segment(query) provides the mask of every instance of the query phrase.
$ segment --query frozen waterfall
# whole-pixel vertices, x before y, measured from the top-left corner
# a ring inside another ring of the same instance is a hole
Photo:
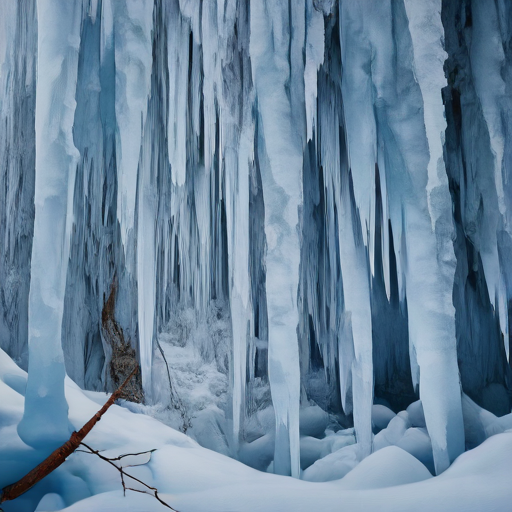
[[[139,361],[145,405],[130,405],[184,431],[204,445],[265,471],[315,480],[314,462],[342,450],[354,464],[386,445],[400,429],[414,428],[430,451],[425,464],[439,475],[466,449],[463,392],[480,406],[499,416],[511,413],[510,320],[512,305],[512,4],[503,1],[455,0],[22,0],[0,5],[0,347],[29,372],[24,417],[17,430],[28,445],[38,445],[34,423],[44,424],[56,443],[68,435],[65,371],[83,389],[113,391],[122,365]],[[389,430],[378,424],[396,414]]]

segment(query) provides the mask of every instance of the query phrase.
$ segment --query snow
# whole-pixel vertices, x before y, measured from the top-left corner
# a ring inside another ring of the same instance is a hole
[[[379,430],[385,429],[389,424],[392,419],[397,415],[384,405],[374,404],[372,407],[372,423],[374,427]]]
[[[43,497],[36,508],[35,512],[50,512],[62,510],[66,507],[65,503],[60,495],[56,493],[49,493],[44,496]]]
[[[414,402],[407,407],[407,412],[411,423],[413,427],[421,427],[426,428],[426,426],[423,409],[422,405],[421,400],[417,400],[419,401]]]
[[[189,512],[203,510],[207,502],[209,510],[277,511],[291,508],[300,512],[317,507],[320,495],[323,510],[338,510],[341,501],[346,511],[371,510],[387,511],[426,510],[453,511],[503,510],[508,506],[510,478],[512,474],[512,433],[497,434],[473,450],[462,455],[439,477],[431,477],[424,467],[399,447],[384,448],[367,458],[341,480],[325,483],[313,483],[256,471],[234,460],[199,446],[186,436],[145,415],[135,414],[125,408],[113,405],[84,441],[96,449],[106,450],[108,456],[157,448],[147,465],[126,469],[132,474],[157,487],[162,498],[180,511]],[[57,470],[17,501],[3,504],[6,511],[50,510],[63,501],[67,511],[103,510],[146,511],[164,509],[154,498],[130,492],[123,498],[118,472],[98,458],[84,453],[75,453]],[[29,469],[43,456],[46,450],[28,448],[17,436],[15,426],[23,411],[23,397],[5,384],[6,375],[26,376],[2,350],[0,356],[0,390],[2,397],[0,408],[0,485],[6,485]],[[69,416],[74,428],[78,430],[98,409],[100,405],[86,396],[72,381],[66,378],[66,396],[70,405]],[[344,456],[346,466],[355,457]]]
[[[499,417],[480,407],[465,394],[462,398],[465,432],[466,447],[472,448],[481,444],[489,437],[507,430],[512,429],[512,413]]]
[[[340,482],[340,488],[353,490],[358,489],[376,489],[414,483],[424,481],[433,477],[426,468],[413,457],[409,455],[406,451],[394,446],[390,446],[376,452],[362,461],[359,465],[347,474]]]
[[[356,444],[349,444],[318,460],[304,471],[301,479],[312,482],[324,482],[341,479],[359,464],[362,460],[360,447]]]

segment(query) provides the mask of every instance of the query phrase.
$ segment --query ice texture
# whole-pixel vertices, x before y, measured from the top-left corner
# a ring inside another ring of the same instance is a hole
[[[0,317],[0,346],[9,352],[16,361],[26,369],[28,362],[28,302],[34,214],[35,146],[35,104],[36,82],[37,32],[36,1],[32,0],[26,2],[4,2],[0,7],[0,115],[2,127],[0,138],[0,221]]]
[[[302,201],[302,155],[300,125],[296,122],[291,99],[286,92],[286,84],[293,76],[293,64],[288,61],[288,52],[298,44],[293,37],[300,37],[301,25],[290,26],[294,11],[300,4],[288,4],[284,2],[263,2],[251,6],[251,54],[260,121],[258,132],[263,193],[265,200],[265,232],[267,244],[266,261],[266,286],[269,346],[268,351],[268,370],[274,408],[276,415],[276,433],[274,467],[275,473],[299,475],[299,406],[300,388],[299,355],[296,331],[298,324],[297,291],[299,278],[300,242],[298,231],[299,211]]]
[[[355,200],[363,217],[371,213],[371,206],[363,193],[372,184],[375,165],[381,161],[379,171],[388,193],[391,225],[397,227],[394,232],[405,239],[405,253],[399,255],[407,299],[410,348],[415,357],[412,361],[413,382],[418,385],[434,450],[437,472],[445,470],[453,459],[464,450],[462,415],[456,353],[455,310],[452,303],[455,263],[452,235],[451,201],[443,163],[441,138],[444,124],[439,87],[445,83],[442,65],[445,55],[441,45],[442,28],[439,2],[429,2],[413,9],[414,16],[407,20],[407,6],[392,6],[390,2],[381,2],[377,8],[365,2],[356,3],[340,2],[340,35],[344,68],[344,93],[350,162],[353,168]],[[360,49],[356,50],[347,43],[359,29],[365,36],[359,39]],[[364,62],[372,67],[371,75],[362,73]],[[420,74],[416,70],[415,59],[421,59]],[[427,30],[416,28],[423,23],[427,23]],[[370,221],[365,221],[372,233]]]
[[[445,30],[445,46],[448,53],[446,64],[448,86],[443,92],[447,122],[445,160],[449,178],[453,183],[452,192],[457,231],[455,247],[457,263],[454,293],[454,303],[457,313],[457,334],[462,386],[467,394],[497,414],[506,414],[511,407],[504,397],[504,375],[509,374],[509,364],[503,364],[504,355],[509,351],[511,337],[506,335],[509,312],[505,314],[504,307],[509,302],[510,292],[509,262],[510,254],[510,186],[510,118],[511,112],[510,89],[511,80],[509,43],[510,39],[510,6],[507,2],[485,9],[485,2],[443,2],[443,23]],[[500,140],[504,141],[502,162],[500,162]],[[500,198],[502,185],[507,192]],[[502,70],[498,76],[496,71],[500,65]]]

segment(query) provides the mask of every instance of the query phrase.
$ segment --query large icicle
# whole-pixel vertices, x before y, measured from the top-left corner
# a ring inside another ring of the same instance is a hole
[[[146,400],[151,404],[153,392],[152,379],[153,346],[156,329],[155,319],[157,312],[156,298],[157,294],[156,280],[157,272],[157,254],[164,249],[157,236],[157,228],[160,210],[160,198],[166,198],[165,186],[159,187],[159,178],[163,175],[168,176],[170,171],[166,143],[167,113],[162,106],[167,104],[168,85],[166,78],[168,69],[166,61],[167,55],[167,41],[164,37],[166,20],[165,6],[156,3],[153,15],[153,54],[155,58],[152,68],[146,119],[143,126],[140,154],[138,168],[136,221],[137,231],[137,278],[139,343],[142,384]],[[169,184],[164,178],[163,183]]]
[[[353,192],[345,161],[337,161],[343,175],[338,172],[333,174],[333,186],[340,205],[338,211],[339,239],[345,309],[350,316],[355,358],[352,369],[354,423],[363,458],[371,453],[372,440],[371,425],[371,409],[373,397],[372,329],[369,275],[366,246],[373,237],[367,230],[374,225],[373,202],[375,182],[376,144],[376,127],[373,113],[371,76],[366,72],[366,62],[370,59],[371,49],[365,37],[355,37],[356,33],[362,32],[364,24],[363,4],[340,1],[340,38],[343,70],[342,79],[343,110],[348,150],[348,162],[353,180]],[[344,158],[344,148],[338,148]]]
[[[72,196],[78,153],[73,143],[72,131],[75,102],[80,26],[82,7],[79,1],[39,0],[37,4],[38,24],[38,49],[36,115],[36,157],[35,222],[33,243],[29,303],[29,368],[24,415],[18,427],[19,436],[28,444],[35,447],[62,443],[69,435],[67,415],[68,408],[64,393],[65,370],[61,342],[61,331],[66,275],[69,251]]]
[[[233,434],[234,440],[233,451],[237,454],[245,417],[246,399],[248,338],[251,320],[250,230],[250,178],[251,170],[254,165],[254,93],[250,84],[248,49],[248,23],[244,21],[239,22],[237,33],[238,41],[238,52],[228,46],[234,25],[235,3],[231,0],[227,4],[223,22],[220,26],[225,78],[226,83],[234,82],[238,88],[225,87],[220,101],[222,108],[220,142],[222,159],[224,166],[227,243],[230,288],[229,293],[233,344],[232,373]]]
[[[189,61],[192,57],[189,53],[190,26],[182,16],[177,1],[170,2],[169,21],[172,25],[167,32],[169,78],[168,144],[169,161],[171,165],[173,182],[180,187],[185,183],[187,164],[187,107],[188,85]]]
[[[233,426],[235,446],[238,442],[244,415],[247,359],[247,340],[250,303],[249,242],[249,167],[252,160],[251,149],[252,145],[250,124],[242,132],[238,156],[230,148],[224,156],[226,165],[226,196],[230,203],[227,209],[228,245],[228,257],[230,265],[230,297],[233,343]]]
[[[413,68],[422,93],[426,134],[429,153],[426,188],[428,211],[432,228],[428,230],[424,212],[409,207],[406,211],[408,226],[407,236],[409,263],[406,281],[409,310],[409,329],[416,351],[420,372],[420,394],[425,413],[427,426],[432,442],[436,470],[438,474],[446,469],[457,456],[464,451],[464,440],[460,388],[458,373],[455,328],[455,312],[452,299],[454,281],[455,259],[452,238],[453,229],[451,200],[443,157],[443,147],[446,124],[440,89],[446,85],[443,68],[446,55],[442,45],[444,32],[441,20],[441,0],[429,0],[419,4],[406,0],[405,5],[408,16],[414,59]],[[425,181],[420,180],[422,189]]]
[[[260,160],[265,208],[265,230],[267,242],[266,269],[266,287],[268,308],[269,350],[269,377],[274,408],[276,416],[276,431],[274,469],[275,473],[299,475],[299,415],[300,379],[297,334],[298,317],[297,294],[299,276],[300,244],[297,227],[299,221],[298,210],[302,202],[301,180],[302,160],[302,148],[297,128],[293,123],[293,114],[286,86],[290,79],[291,65],[288,59],[291,39],[289,2],[268,0],[251,4],[251,36],[250,49],[257,99],[261,121],[258,136],[260,147]]]
[[[134,255],[132,247],[135,239],[134,228],[136,204],[137,172],[142,136],[142,129],[147,110],[152,62],[151,32],[152,28],[154,2],[150,0],[105,0],[107,4],[111,4],[114,22],[113,28],[114,32],[116,77],[116,99],[117,139],[118,179],[119,187],[117,212],[121,227],[121,235],[127,258],[128,269],[134,273]]]

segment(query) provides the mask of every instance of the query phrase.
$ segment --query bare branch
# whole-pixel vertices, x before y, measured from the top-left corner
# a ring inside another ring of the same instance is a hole
[[[150,495],[154,497],[163,505],[175,512],[177,511],[159,497],[157,488],[151,486],[139,479],[125,472],[123,467],[118,466],[114,461],[118,461],[124,457],[128,456],[145,454],[157,451],[154,449],[143,452],[136,453],[130,454],[132,453],[125,454],[114,458],[110,458],[103,455],[97,450],[95,450],[86,444],[81,442],[81,445],[87,448],[89,452],[82,450],[77,450],[82,452],[96,455],[114,467],[119,471],[124,495],[126,495],[126,490],[129,490]],[[151,491],[151,492],[144,490],[136,489],[126,486],[124,478],[125,476],[139,483]]]

